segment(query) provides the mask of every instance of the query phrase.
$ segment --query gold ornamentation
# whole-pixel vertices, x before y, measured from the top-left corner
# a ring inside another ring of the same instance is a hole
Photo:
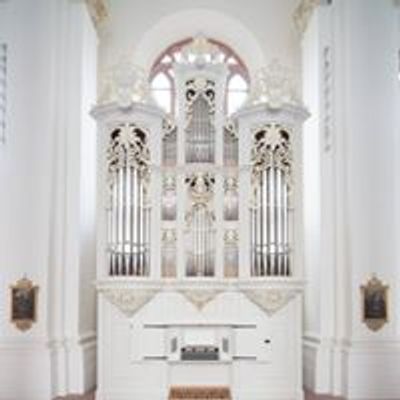
[[[180,290],[180,293],[200,311],[205,307],[205,305],[214,300],[217,295],[222,292],[220,290],[206,289],[193,289],[191,290]]]
[[[210,42],[204,35],[200,34],[193,39],[187,46],[183,47],[182,52],[183,61],[187,63],[194,64],[199,67],[202,67],[206,64],[211,64],[222,63],[223,59],[222,54],[218,47]]]
[[[255,130],[254,137],[254,142],[252,150],[253,177],[256,179],[263,170],[271,168],[277,168],[282,171],[289,189],[290,189],[292,182],[292,172],[293,154],[291,140],[291,136],[287,130],[279,124],[271,123],[263,126]]]
[[[295,298],[296,292],[292,291],[272,289],[268,289],[264,290],[260,289],[253,290],[245,290],[244,293],[252,302],[258,306],[270,316],[277,312],[287,305],[291,300]]]
[[[113,66],[105,73],[100,86],[98,104],[105,104],[115,102],[122,108],[129,108],[133,102],[144,103],[150,103],[151,101],[149,86],[145,72],[142,68],[131,63],[129,57],[122,57],[118,64]]]
[[[16,282],[16,284],[10,286],[11,292],[11,322],[14,323],[19,330],[24,331],[29,330],[32,326],[33,323],[37,321],[37,302],[38,286],[34,286],[32,281],[24,277]]]
[[[249,104],[264,104],[274,109],[287,105],[299,106],[301,103],[294,75],[291,69],[284,66],[275,58],[268,66],[260,69],[256,74],[255,83],[252,87],[252,91],[249,98]]]
[[[389,286],[383,284],[374,274],[366,284],[361,286],[362,312],[362,319],[369,329],[373,331],[379,331],[388,321],[388,294]]]
[[[321,2],[321,0],[301,0],[299,5],[294,12],[293,17],[294,22],[297,29],[302,35],[307,28],[309,20],[310,20],[313,13],[315,9]]]
[[[229,229],[224,231],[224,241],[225,245],[232,246],[237,246],[239,238],[238,231],[235,229]]]
[[[130,318],[155,296],[157,292],[156,290],[124,289],[106,289],[99,292],[103,293],[106,299],[115,306],[125,315]]]
[[[101,26],[107,19],[109,15],[105,0],[85,0],[91,17],[96,28],[99,29]]]

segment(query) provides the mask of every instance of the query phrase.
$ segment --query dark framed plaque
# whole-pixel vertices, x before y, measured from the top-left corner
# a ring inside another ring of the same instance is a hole
[[[369,329],[373,331],[377,331],[383,327],[385,323],[387,323],[389,319],[388,312],[388,285],[384,285],[375,275],[366,284],[361,286],[362,302],[362,319]]]
[[[10,287],[11,293],[11,322],[15,324],[18,329],[25,331],[31,328],[33,323],[37,321],[38,286],[34,286],[32,281],[26,278],[22,278]]]

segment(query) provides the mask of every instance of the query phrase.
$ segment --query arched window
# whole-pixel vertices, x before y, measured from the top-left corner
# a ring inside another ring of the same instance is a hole
[[[176,97],[174,83],[174,75],[173,64],[182,60],[182,49],[193,41],[193,38],[188,38],[171,45],[157,58],[152,67],[150,75],[150,85],[154,98],[159,106],[169,113],[174,113],[176,106]],[[236,111],[244,102],[248,94],[250,81],[248,71],[245,65],[238,55],[229,47],[221,42],[213,39],[208,39],[210,43],[217,46],[220,53],[221,62],[227,63],[228,71],[225,100],[225,112],[229,115]]]

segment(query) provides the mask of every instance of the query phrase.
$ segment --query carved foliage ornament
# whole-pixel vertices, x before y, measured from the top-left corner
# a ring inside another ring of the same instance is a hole
[[[191,289],[189,290],[181,290],[180,293],[200,311],[205,307],[205,305],[214,300],[217,295],[222,292],[220,290],[212,289]]]
[[[210,200],[213,195],[215,180],[215,178],[213,174],[206,172],[199,172],[191,175],[186,178],[186,183],[188,184],[190,195],[192,199],[195,203],[206,203]]]
[[[200,34],[193,39],[188,45],[182,48],[182,54],[183,62],[187,63],[194,64],[199,68],[203,67],[207,64],[214,64],[223,62],[223,55],[217,46],[211,43],[204,35]]]
[[[262,171],[271,168],[276,168],[282,171],[290,189],[291,184],[293,155],[292,152],[291,136],[288,131],[279,124],[271,123],[255,130],[252,152],[251,154],[253,167],[253,175],[256,179]]]
[[[388,321],[388,294],[389,286],[383,284],[374,274],[368,282],[360,287],[361,291],[362,305],[362,319],[369,329],[373,331],[377,331],[383,327]]]
[[[119,63],[111,67],[103,76],[100,87],[98,103],[103,104],[115,102],[122,108],[129,108],[133,102],[140,102],[142,103],[151,102],[150,92],[146,74],[143,69],[131,63],[128,57],[123,57]]]
[[[207,102],[208,108],[208,113],[212,116],[215,112],[215,84],[213,81],[206,79],[202,77],[198,77],[190,80],[186,83],[186,112],[190,121],[190,117],[193,112],[193,104],[200,98]]]
[[[107,151],[107,161],[109,174],[112,175],[120,169],[132,167],[137,169],[141,172],[142,176],[147,175],[150,161],[150,152],[148,146],[148,134],[143,130],[132,123],[126,123],[120,125],[111,132],[109,144]]]
[[[267,67],[262,68],[257,72],[254,86],[253,84],[249,99],[250,104],[265,104],[274,109],[282,107],[284,105],[293,105],[297,106],[301,105],[300,97],[297,92],[297,88],[293,72],[288,68],[284,66],[275,58]]]
[[[244,293],[247,297],[250,300],[258,306],[265,312],[270,316],[277,312],[287,305],[291,300],[295,298],[297,292],[285,290],[271,289],[255,289],[253,290],[245,290]]]
[[[156,290],[124,289],[106,289],[100,291],[110,303],[117,307],[124,315],[130,318],[155,296],[157,292]]]

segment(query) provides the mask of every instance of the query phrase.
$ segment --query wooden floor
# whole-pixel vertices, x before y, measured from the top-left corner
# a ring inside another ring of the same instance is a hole
[[[59,397],[54,400],[94,400],[94,393],[89,393],[89,394],[82,396],[76,396],[72,395],[65,397]],[[320,395],[316,395],[309,392],[306,392],[305,400],[340,400],[339,398],[335,398],[330,396]]]

